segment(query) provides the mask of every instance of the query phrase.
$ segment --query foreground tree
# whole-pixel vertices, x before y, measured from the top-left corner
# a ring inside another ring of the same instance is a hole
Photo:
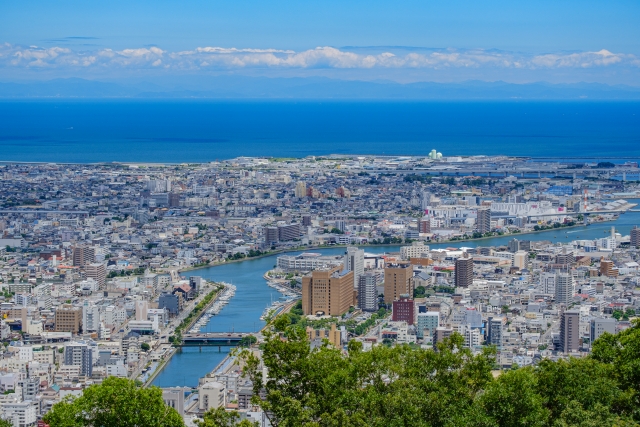
[[[51,411],[44,416],[44,421],[54,427],[146,427],[150,426],[159,427],[180,427],[184,426],[182,418],[176,410],[165,405],[162,398],[162,392],[158,387],[144,388],[137,387],[133,381],[123,378],[109,377],[101,384],[91,386],[85,389],[82,395],[76,398],[70,398],[54,405]]]

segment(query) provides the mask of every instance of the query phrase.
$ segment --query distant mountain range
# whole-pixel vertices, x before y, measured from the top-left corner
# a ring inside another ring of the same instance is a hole
[[[210,77],[196,77],[187,82],[173,83],[119,83],[73,78],[28,82],[0,82],[0,98],[187,98],[220,99],[341,99],[471,100],[504,100],[508,99],[557,100],[595,99],[600,100],[640,100],[640,87],[591,83],[559,84],[541,83],[516,84],[501,82],[470,81],[461,83],[443,83],[425,82],[402,84],[389,81],[365,81],[343,80],[318,77],[308,78],[277,78],[230,76],[214,76]]]

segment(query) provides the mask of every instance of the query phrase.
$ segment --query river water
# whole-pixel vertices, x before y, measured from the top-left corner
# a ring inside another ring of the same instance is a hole
[[[259,318],[266,307],[279,298],[280,294],[268,286],[262,276],[268,270],[275,266],[277,255],[267,257],[247,260],[193,271],[185,274],[199,276],[209,280],[233,283],[237,288],[236,294],[217,316],[212,317],[209,323],[201,330],[215,332],[252,332],[260,330],[265,324]],[[174,355],[152,384],[161,387],[184,386],[197,386],[199,378],[210,372],[224,359],[230,349],[223,347],[219,353],[218,347],[185,347]],[[629,235],[634,224],[640,226],[640,212],[629,212],[620,216],[616,221],[594,224],[590,226],[551,230],[538,233],[522,235],[516,238],[535,241],[546,240],[565,243],[580,239],[596,239],[608,236],[613,225],[621,235]],[[429,245],[433,248],[455,247],[498,246],[507,244],[515,235],[482,240],[461,242],[451,242]],[[380,253],[398,251],[399,246],[377,246],[364,248],[367,253]],[[339,254],[345,252],[344,247],[314,250],[324,254]]]

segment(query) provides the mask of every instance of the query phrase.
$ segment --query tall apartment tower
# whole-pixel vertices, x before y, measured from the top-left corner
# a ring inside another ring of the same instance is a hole
[[[93,364],[92,355],[92,349],[87,344],[74,342],[66,345],[64,349],[64,365],[79,366],[81,375],[90,376],[92,375],[92,368]]]
[[[469,287],[473,282],[473,259],[469,257],[469,253],[464,252],[462,256],[455,261],[455,287]]]
[[[311,226],[312,224],[311,215],[307,214],[303,215],[302,216],[302,225],[305,227]]]
[[[640,248],[640,229],[636,226],[634,226],[630,233],[630,245],[631,247]]]
[[[73,266],[83,267],[88,264],[95,262],[95,248],[90,246],[83,245],[73,247],[72,258]]]
[[[543,272],[540,276],[540,283],[543,293],[547,294],[551,294],[555,295],[556,291],[556,274],[549,272]]]
[[[358,307],[363,311],[373,312],[378,310],[377,285],[376,275],[372,273],[364,273],[359,277],[358,292]]]
[[[427,215],[418,220],[417,225],[418,233],[431,233],[431,220],[429,215]]]
[[[302,308],[305,315],[315,314],[322,311],[325,315],[340,316],[347,312],[354,302],[353,272],[344,270],[341,265],[336,267],[317,270],[312,271],[310,275],[302,278]]]
[[[92,263],[85,266],[84,270],[87,278],[92,278],[98,285],[100,290],[105,288],[106,282],[106,267],[104,263]]]
[[[489,345],[495,345],[499,350],[502,346],[503,340],[503,329],[506,322],[505,318],[501,317],[496,317],[494,318],[490,318],[488,323],[487,340]]]
[[[306,185],[303,181],[299,181],[296,185],[295,192],[295,197],[300,198],[306,197],[307,193],[307,190]]]
[[[580,319],[579,311],[575,310],[562,312],[560,330],[560,352],[568,353],[579,350],[580,327],[579,323]]]
[[[555,288],[555,302],[558,304],[568,304],[572,301],[575,290],[575,285],[573,277],[571,273],[559,273],[556,275]]]
[[[356,247],[347,247],[344,259],[344,265],[347,270],[353,271],[354,283],[354,289],[357,289],[359,285],[359,279],[362,274],[364,274],[364,250]]]
[[[486,233],[491,231],[491,210],[487,208],[479,209],[478,208],[477,215],[476,228],[478,232],[482,233]]]
[[[413,265],[406,263],[399,263],[395,264],[390,264],[385,267],[384,276],[384,302],[389,304],[400,298],[400,295],[405,294],[413,295]]]

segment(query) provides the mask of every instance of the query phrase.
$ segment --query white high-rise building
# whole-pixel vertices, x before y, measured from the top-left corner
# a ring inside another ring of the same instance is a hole
[[[556,273],[542,272],[540,278],[540,282],[543,293],[547,294],[551,294],[555,295],[556,287]]]
[[[364,250],[356,247],[347,247],[347,251],[345,255],[345,259],[344,264],[345,269],[349,271],[353,271],[354,283],[354,289],[357,289],[359,284],[359,279],[362,274],[364,274]]]
[[[98,332],[100,328],[100,307],[87,300],[85,300],[83,304],[82,319],[82,326],[83,332]]]
[[[556,275],[555,298],[555,302],[559,304],[567,304],[572,301],[575,290],[575,285],[573,277],[570,273],[559,273]]]

